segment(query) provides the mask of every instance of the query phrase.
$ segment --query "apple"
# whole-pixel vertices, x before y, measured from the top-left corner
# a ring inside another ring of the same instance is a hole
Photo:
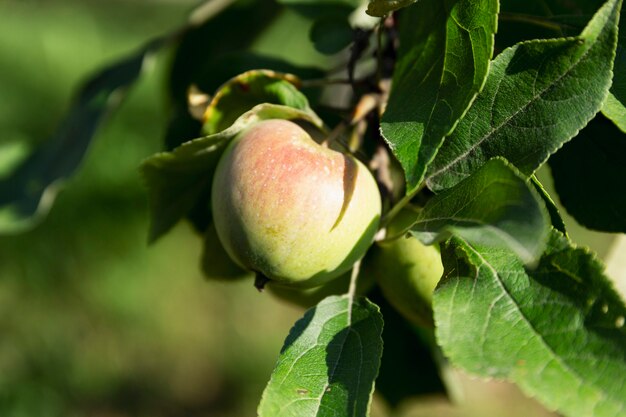
[[[211,200],[213,218],[218,236],[225,250],[236,263],[276,283],[304,287],[320,285],[350,270],[353,264],[364,255],[371,244],[378,228],[381,211],[381,197],[375,180],[367,168],[357,159],[316,143],[305,130],[293,122],[279,119],[258,122],[235,137],[225,150],[218,163],[213,180]]]
[[[414,237],[403,235],[394,239],[377,243],[371,252],[371,261],[368,265],[369,271],[375,278],[385,297],[394,308],[406,318],[416,324],[432,326],[432,299],[435,288],[443,274],[443,267],[438,245],[426,246]]]

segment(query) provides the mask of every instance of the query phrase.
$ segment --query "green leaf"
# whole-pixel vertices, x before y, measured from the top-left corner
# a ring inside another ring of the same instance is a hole
[[[621,23],[626,21],[626,19],[621,19],[619,27],[619,37],[614,67],[614,71],[613,82],[608,96],[602,108],[602,113],[616,124],[622,132],[626,132],[626,23]]]
[[[258,411],[259,417],[273,417],[296,416],[301,417],[348,416],[367,417],[382,352],[382,341],[381,337],[383,322],[378,307],[364,298],[352,299],[348,295],[329,297],[307,312],[294,326],[286,340],[275,368],[263,395]]]
[[[9,174],[0,179],[0,234],[22,232],[34,226],[46,216],[53,204],[57,194],[61,190],[63,182],[75,172],[86,154],[100,124],[112,111],[119,107],[129,88],[142,74],[146,61],[163,43],[162,39],[157,39],[130,56],[109,66],[93,76],[81,87],[73,104],[55,132],[27,157]]]
[[[600,109],[610,86],[617,39],[617,24],[622,0],[609,0],[596,14],[579,37],[525,42],[504,51],[494,60],[485,86],[470,109],[440,149],[427,174],[427,183],[432,190],[440,190],[453,186],[478,168],[487,160],[496,156],[503,156],[529,177],[554,152],[586,125]]]
[[[616,124],[620,129],[622,131],[626,133],[626,83],[621,86],[616,86],[614,83],[614,87],[609,93],[602,109],[602,113]]]
[[[502,6],[500,30],[496,41],[501,45],[503,37],[507,43],[510,39],[525,40],[540,37],[569,36],[573,30],[579,30],[589,18],[594,11],[601,7],[603,1],[597,0],[576,0],[565,2],[557,0],[536,0],[530,4],[528,0],[513,0],[505,2]],[[613,82],[609,93],[602,107],[602,113],[616,124],[622,131],[626,132],[626,24],[624,19],[620,19],[618,42],[614,67]]]
[[[431,198],[418,215],[417,220],[411,228],[411,233],[426,244],[443,240],[452,235],[461,237],[469,242],[497,247],[510,249],[526,263],[531,263],[537,260],[544,250],[549,232],[549,217],[543,202],[535,190],[516,169],[500,158],[489,161],[479,170],[455,186]]]
[[[419,0],[370,0],[366,12],[368,14],[375,17],[384,17],[388,15],[392,12],[408,6],[414,3]]]
[[[496,39],[499,45],[510,43],[511,39],[524,40],[541,37],[569,36],[582,28],[594,11],[601,7],[603,2],[599,0],[573,0],[565,2],[558,0],[535,0],[530,2],[526,0],[512,0],[505,2],[502,6],[500,30]],[[620,18],[618,42],[616,53],[612,86],[601,110],[603,114],[614,122],[622,131],[626,132],[626,24],[624,20]]]
[[[170,152],[157,153],[144,161],[140,167],[148,188],[151,217],[149,240],[154,241],[166,232],[197,205],[198,200],[206,200],[206,218],[210,217],[210,206],[208,202],[213,174],[220,156],[228,142],[238,134],[250,126],[262,120],[279,118],[284,119],[301,119],[320,127],[320,120],[314,113],[276,104],[260,104],[242,115],[228,128],[218,133],[189,141]]]
[[[617,232],[626,233],[626,158],[626,136],[612,123],[602,116],[598,116],[575,138],[550,158],[550,163],[556,191],[563,206],[579,223],[588,228],[608,232]]]
[[[626,307],[603,272],[604,267],[588,250],[577,248],[558,232],[553,230],[547,250],[536,269],[527,271],[513,254],[505,250],[469,244],[458,239],[443,252],[446,272],[435,293],[434,306],[438,342],[454,364],[478,376],[505,378],[519,385],[525,393],[538,399],[550,408],[570,417],[621,417],[626,409],[626,328],[624,322]]]
[[[313,114],[309,106],[307,99],[296,87],[299,82],[298,78],[292,75],[280,73],[268,70],[250,70],[231,79],[220,87],[206,109],[204,116],[203,134],[211,135],[221,131],[233,124],[238,117],[255,106],[264,103],[279,104],[295,108]],[[321,120],[316,123],[321,125]]]
[[[485,82],[493,50],[498,4],[497,0],[488,0],[477,3],[471,0],[423,0],[404,11],[399,22],[400,34],[400,47],[398,61],[393,77],[393,86],[386,109],[381,121],[381,131],[405,171],[408,193],[414,190],[421,182],[427,169],[444,140],[467,109]]]
[[[534,174],[531,178],[532,183],[539,195],[543,200],[549,214],[552,227],[559,231],[567,236],[566,226],[561,216],[559,209],[554,201],[548,192],[540,181],[539,181]]]
[[[605,0],[508,0],[501,3],[501,7],[499,29],[496,38],[496,45],[501,49],[522,41],[534,39],[543,39],[578,35],[599,8],[604,4]]]
[[[618,44],[616,51],[616,56],[614,64],[614,74],[611,88],[602,109],[602,113],[614,123],[621,131],[626,133],[626,19],[620,19],[619,26]]]
[[[346,17],[336,16],[330,16],[321,18],[315,21],[310,32],[310,37],[317,51],[327,54],[334,54],[339,52],[349,46],[353,40],[353,31]]]
[[[171,103],[170,122],[165,140],[167,150],[171,150],[183,143],[198,136],[201,128],[201,123],[192,117],[188,110],[188,93],[190,85],[195,85],[200,91],[213,92],[235,75],[260,68],[292,74],[302,79],[318,79],[324,77],[324,72],[313,67],[323,66],[320,57],[308,40],[308,21],[302,22],[302,18],[295,13],[284,13],[284,7],[276,3],[262,0],[239,1],[213,18],[210,22],[184,32],[175,51],[168,81],[168,93]],[[195,215],[203,211],[199,207],[188,216],[198,231],[203,232],[206,227],[202,215]],[[286,46],[283,31],[293,31],[289,36],[290,43]],[[269,51],[280,52],[280,56],[267,54]],[[315,92],[309,91],[309,98],[315,98]],[[209,39],[219,39],[219,42],[210,42]],[[291,62],[297,57],[297,62]]]

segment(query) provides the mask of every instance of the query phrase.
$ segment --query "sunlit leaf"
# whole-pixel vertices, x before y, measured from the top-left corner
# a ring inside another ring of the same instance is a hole
[[[382,353],[382,341],[381,336],[383,323],[379,308],[364,298],[352,299],[347,295],[328,297],[306,313],[291,330],[281,351],[278,361],[263,395],[258,411],[259,417],[280,417],[293,416],[304,417],[357,416],[362,417],[367,416]]]
[[[398,23],[400,47],[398,61],[394,71],[392,89],[386,109],[381,121],[381,131],[405,171],[408,193],[420,184],[429,165],[443,142],[444,138],[455,126],[485,82],[493,50],[498,4],[497,0],[489,0],[477,3],[470,0],[423,0],[405,10]]]
[[[541,182],[533,175],[531,178],[531,183],[535,188],[539,195],[543,200],[549,215],[552,227],[564,234],[567,235],[566,227],[564,221],[561,216],[560,211],[552,197],[545,188]]]
[[[459,236],[472,243],[478,243],[495,247],[507,248],[517,254],[525,263],[535,262],[544,250],[549,230],[549,217],[543,202],[532,185],[513,167],[503,160],[495,159],[489,161],[479,170],[455,186],[433,197],[417,215],[417,219],[410,231],[423,242],[428,244],[445,239],[451,235]]]
[[[617,43],[617,26],[622,0],[609,0],[596,14],[579,37],[525,42],[503,51],[493,62],[484,90],[480,93],[470,109],[440,149],[427,174],[427,183],[432,190],[441,190],[452,186],[477,169],[487,160],[496,156],[503,156],[517,167],[524,174],[529,176],[554,152],[586,125],[601,108],[611,83],[613,60]]]
[[[538,399],[548,407],[570,417],[621,417],[626,409],[626,387],[623,377],[626,372],[626,307],[603,272],[604,267],[588,250],[577,248],[558,232],[553,230],[548,248],[536,269],[526,270],[512,252],[456,240],[444,252],[445,274],[435,293],[434,306],[438,342],[454,364],[475,375],[504,378],[518,384],[525,393]]]

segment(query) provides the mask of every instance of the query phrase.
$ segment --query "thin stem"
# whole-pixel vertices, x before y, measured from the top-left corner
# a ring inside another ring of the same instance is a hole
[[[393,206],[391,210],[385,215],[381,221],[381,227],[386,227],[397,215],[424,187],[424,183],[410,193],[405,195],[397,204]]]
[[[328,146],[342,134],[347,127],[348,125],[344,122],[339,122],[341,123],[337,124],[322,143],[323,146]]]
[[[358,276],[360,272],[361,260],[358,260],[353,266],[352,273],[351,271],[351,276],[349,288],[347,293],[351,300],[355,298],[356,293],[357,283]]]
[[[210,0],[203,3],[194,9],[191,13],[188,19],[189,26],[198,26],[203,23],[210,18],[218,14],[233,3],[236,1],[234,0]]]
[[[511,21],[530,24],[537,26],[542,27],[556,31],[561,32],[564,25],[562,24],[556,23],[548,19],[537,16],[529,15],[525,14],[513,13],[502,12],[499,14],[499,18],[504,21]]]
[[[380,19],[377,30],[377,65],[376,76],[377,86],[382,78],[383,57],[382,52],[382,40],[384,24],[385,17]]]
[[[351,83],[349,79],[331,79],[324,78],[320,79],[302,80],[300,85],[303,87],[321,87],[329,85],[350,85]]]

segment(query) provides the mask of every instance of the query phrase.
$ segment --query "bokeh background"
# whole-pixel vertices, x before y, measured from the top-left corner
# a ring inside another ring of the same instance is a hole
[[[134,87],[128,99],[100,129],[79,171],[67,184],[45,222],[33,230],[19,235],[0,237],[0,417],[96,416],[101,417],[154,416],[231,417],[252,416],[287,332],[303,311],[255,290],[251,282],[223,283],[204,280],[199,268],[201,240],[187,224],[181,224],[153,246],[147,244],[148,223],[146,193],[139,178],[138,165],[143,158],[161,149],[169,115],[166,94],[167,66],[173,52],[167,48],[154,60],[154,68]],[[0,5],[0,177],[10,172],[11,155],[37,145],[53,132],[69,105],[76,86],[99,68],[137,49],[148,39],[180,26],[197,0],[3,0]],[[552,414],[508,384],[480,382],[457,372],[464,400],[455,407],[439,396],[408,400],[393,414],[382,399],[375,400],[374,416],[547,416]],[[574,240],[592,247],[608,260],[614,278],[623,275],[623,240],[614,245],[615,236],[585,232],[567,218]],[[549,183],[549,172],[541,172]]]

